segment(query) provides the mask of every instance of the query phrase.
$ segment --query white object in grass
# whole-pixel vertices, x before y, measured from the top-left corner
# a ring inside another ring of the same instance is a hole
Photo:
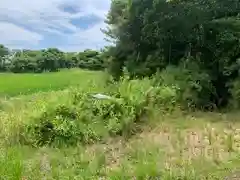
[[[93,97],[97,99],[114,99],[112,97],[102,94],[96,94],[91,97]]]

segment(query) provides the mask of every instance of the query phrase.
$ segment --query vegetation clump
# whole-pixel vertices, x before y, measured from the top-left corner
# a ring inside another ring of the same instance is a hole
[[[53,108],[46,109],[40,116],[34,119],[32,123],[25,125],[26,132],[25,143],[29,143],[42,146],[47,144],[60,145],[72,145],[80,142],[84,144],[90,144],[94,142],[106,140],[107,137],[114,137],[119,135],[127,138],[140,131],[140,124],[145,122],[151,113],[152,113],[151,108],[160,108],[167,111],[172,107],[172,111],[176,105],[176,97],[175,90],[170,87],[164,86],[153,86],[153,80],[148,79],[140,80],[129,80],[125,79],[113,85],[116,88],[106,89],[107,92],[112,95],[112,99],[96,99],[91,96],[90,92],[73,92],[72,100],[67,104],[60,104]]]

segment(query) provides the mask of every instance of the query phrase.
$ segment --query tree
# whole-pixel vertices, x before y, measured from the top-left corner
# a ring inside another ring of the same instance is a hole
[[[124,65],[127,69],[132,77],[147,76],[151,75],[160,70],[164,69],[169,65],[178,65],[188,61],[195,61],[203,71],[208,73],[211,83],[215,86],[216,92],[208,92],[213,94],[209,100],[217,104],[227,104],[223,101],[219,102],[219,99],[226,99],[229,97],[227,84],[237,76],[239,67],[237,60],[240,56],[240,21],[239,17],[240,7],[240,0],[193,0],[189,1],[185,0],[170,1],[162,0],[113,0],[106,21],[108,25],[107,29],[103,31],[107,36],[115,44],[109,51],[112,57],[111,68],[115,68],[113,72],[117,75],[121,75],[121,72],[116,73],[116,70],[122,71]]]
[[[64,53],[59,50],[56,48],[50,48],[46,50],[43,50],[42,52],[42,56],[38,58],[40,59],[38,61],[42,70],[47,71],[54,72],[60,70],[58,69],[64,66]]]
[[[104,63],[102,57],[101,59],[101,54],[97,51],[92,50],[88,49],[84,50],[84,51],[79,53],[78,55],[79,59],[79,64],[78,64],[80,68],[94,70],[100,70],[104,68]]]
[[[40,50],[31,50],[27,49],[21,50],[14,50],[10,52],[2,45],[0,48],[0,70],[9,70],[16,73],[24,73],[26,72],[39,73],[47,71],[53,72],[63,68],[71,68],[78,67],[93,70],[100,70],[104,68],[104,61],[105,60],[101,59],[106,57],[102,56],[103,53],[95,50],[88,49],[82,52],[62,52],[56,48],[52,48]]]
[[[79,60],[77,54],[78,53],[65,53],[65,63],[64,64],[65,68],[69,68],[78,67]]]
[[[7,49],[3,44],[2,46],[0,43],[0,71],[2,71],[6,70],[5,64],[6,64],[7,57],[6,57],[9,53],[8,47]]]

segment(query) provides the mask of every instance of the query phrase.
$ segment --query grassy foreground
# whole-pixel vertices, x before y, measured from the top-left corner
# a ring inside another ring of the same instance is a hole
[[[24,74],[4,73],[0,74],[0,97],[9,96],[14,96],[22,94],[29,94],[38,92],[43,91],[43,92],[63,89],[69,86],[72,86],[83,85],[89,80],[98,78],[98,77],[95,72],[79,70],[80,69],[74,69],[70,70],[63,70],[59,72],[48,73],[34,74]],[[99,72],[96,73],[99,74]]]
[[[0,180],[18,180],[22,179],[26,180],[51,179],[111,179],[115,180],[126,179],[137,179],[141,180],[150,179],[159,179],[170,180],[175,179],[184,180],[207,179],[213,180],[217,179],[221,180],[228,176],[236,177],[240,177],[238,170],[240,169],[240,130],[239,113],[205,113],[201,112],[189,113],[185,113],[178,111],[168,114],[161,110],[156,108],[152,116],[147,118],[148,123],[140,125],[143,127],[136,133],[127,139],[122,136],[107,136],[107,138],[87,144],[76,144],[73,146],[50,146],[52,145],[37,146],[21,143],[21,139],[29,137],[23,133],[24,124],[29,124],[32,119],[36,118],[50,108],[68,103],[76,89],[68,89],[59,91],[41,92],[12,99],[1,102],[0,107]],[[98,78],[103,78],[99,73],[93,84],[87,81],[81,87],[81,91],[88,92],[102,92],[108,88],[112,89],[114,87],[102,87],[102,82]],[[119,87],[122,96],[131,94],[130,99],[134,99],[139,92],[146,82],[139,85],[138,81],[131,86],[129,83],[124,84]],[[98,131],[100,135],[105,134],[106,128],[88,122],[86,127],[90,127],[93,132],[83,131],[88,137]],[[108,128],[115,127],[115,121],[108,121]],[[93,105],[105,107],[98,100]],[[130,109],[127,115],[130,115],[134,109]],[[98,123],[92,116],[92,121]],[[61,124],[61,128],[66,127]]]

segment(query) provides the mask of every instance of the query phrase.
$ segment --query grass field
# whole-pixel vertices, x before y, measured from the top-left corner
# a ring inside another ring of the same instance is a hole
[[[94,78],[99,78],[97,77],[95,72],[85,71],[77,69],[72,69],[74,70],[63,70],[59,72],[50,73],[34,74],[24,74],[4,73],[0,74],[0,97],[7,96],[14,96],[22,94],[29,94],[43,91],[43,92],[55,90],[60,90],[70,86],[84,85],[88,80],[92,80]]]
[[[129,179],[136,179],[140,180],[151,179],[157,179],[170,180],[174,179],[183,180],[193,180],[197,179],[202,180],[221,180],[228,176],[240,178],[240,124],[238,112],[224,113],[218,113],[214,112],[210,113],[203,112],[185,113],[177,110],[172,113],[167,114],[160,110],[156,109],[147,124],[142,124],[141,131],[127,139],[122,136],[109,137],[103,141],[99,141],[84,145],[80,143],[73,146],[63,147],[44,146],[39,147],[18,143],[23,136],[23,124],[28,124],[32,119],[37,117],[44,112],[50,107],[54,107],[60,104],[69,104],[69,101],[72,97],[72,92],[80,91],[93,92],[101,92],[109,86],[103,87],[103,80],[100,80],[101,74],[81,71],[79,72],[71,71],[69,72],[59,72],[65,74],[69,73],[68,77],[72,76],[74,72],[78,74],[82,80],[78,87],[55,91],[41,92],[30,94],[16,98],[0,101],[0,180],[20,180],[57,179],[61,180],[70,179],[74,179],[79,180],[84,179],[108,179],[112,180]],[[134,92],[137,94],[141,89],[134,89],[128,84],[120,87],[121,90],[128,93]],[[94,130],[98,131],[102,131],[101,126],[97,126]],[[84,81],[86,77],[90,77],[91,81]],[[135,83],[140,87],[145,86]]]

